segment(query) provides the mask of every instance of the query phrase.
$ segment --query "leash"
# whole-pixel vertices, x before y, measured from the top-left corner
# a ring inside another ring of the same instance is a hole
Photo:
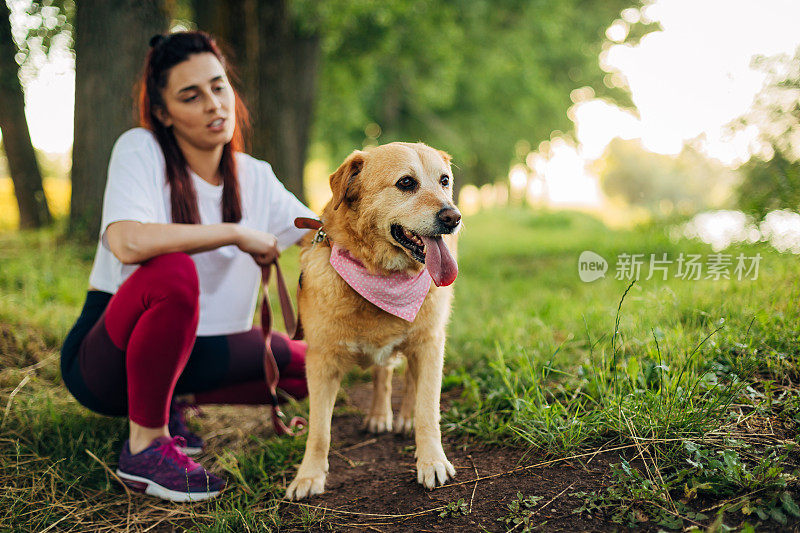
[[[274,265],[276,272],[276,279],[280,305],[287,333],[294,341],[302,338],[302,328],[298,327],[300,320],[295,320],[290,297],[277,260],[262,268],[263,295],[261,309],[261,325],[266,349],[264,356],[264,368],[269,396],[272,404],[271,411],[272,424],[276,434],[294,436],[302,435],[308,427],[308,423],[304,418],[296,416],[291,419],[288,428],[284,423],[285,416],[280,408],[277,393],[277,386],[279,379],[279,372],[276,361],[271,349],[272,325],[272,312],[269,304],[268,287],[272,268]]]
[[[308,423],[304,418],[296,416],[291,419],[288,428],[284,423],[285,416],[280,408],[277,393],[277,386],[279,379],[279,372],[276,361],[271,349],[271,342],[273,318],[269,302],[268,287],[273,265],[275,269],[277,289],[282,315],[288,336],[293,340],[299,340],[303,338],[303,331],[299,315],[294,313],[288,290],[277,259],[266,266],[262,267],[262,277],[263,293],[261,305],[261,327],[266,349],[263,362],[269,397],[272,404],[271,413],[273,428],[277,435],[301,436],[307,429]],[[295,221],[295,226],[301,229],[314,229],[321,230],[322,223],[315,219],[299,217]]]

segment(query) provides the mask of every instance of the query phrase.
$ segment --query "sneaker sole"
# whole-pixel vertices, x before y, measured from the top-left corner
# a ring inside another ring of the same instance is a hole
[[[215,497],[219,495],[222,491],[196,492],[185,492],[168,489],[149,479],[124,473],[117,469],[116,473],[130,489],[139,492],[158,497],[167,500],[175,502],[190,502],[207,500]]]

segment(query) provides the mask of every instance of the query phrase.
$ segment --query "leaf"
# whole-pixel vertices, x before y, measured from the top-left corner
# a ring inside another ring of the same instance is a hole
[[[658,522],[659,525],[662,525],[671,529],[681,529],[683,526],[683,521],[681,518],[675,517],[671,515],[663,514]]]
[[[778,522],[782,524],[786,524],[787,520],[786,516],[783,512],[776,508],[771,508],[769,513],[771,518]]]
[[[797,504],[793,499],[790,493],[784,492],[781,496],[781,501],[785,510],[790,514],[796,517],[800,517],[800,508]]]

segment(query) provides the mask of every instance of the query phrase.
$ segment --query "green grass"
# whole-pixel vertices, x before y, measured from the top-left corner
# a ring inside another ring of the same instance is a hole
[[[611,406],[609,426],[619,426],[619,410],[634,399],[650,396],[660,405],[636,405],[630,416],[655,418],[666,408],[660,429],[664,438],[683,427],[674,410],[666,416],[674,402],[701,398],[706,387],[698,380],[727,379],[733,372],[750,373],[759,370],[777,375],[794,368],[798,325],[797,314],[792,308],[797,297],[795,257],[784,257],[763,246],[745,252],[764,256],[758,281],[668,280],[638,281],[621,301],[630,281],[613,279],[613,264],[605,279],[583,284],[577,277],[577,258],[582,250],[593,250],[611,261],[620,253],[710,253],[702,244],[690,242],[671,243],[660,228],[626,232],[610,232],[588,217],[559,215],[541,217],[521,212],[479,215],[468,222],[461,252],[461,267],[468,272],[459,281],[448,349],[451,382],[477,382],[467,390],[495,392],[487,400],[507,401],[509,421],[555,423],[558,413],[598,413]],[[568,430],[568,434],[544,430],[539,441],[533,426],[518,436],[540,446],[564,451],[599,432],[594,421],[591,426]],[[744,346],[767,351],[771,357],[746,357]],[[495,423],[490,424],[504,442],[512,433]],[[491,236],[511,233],[514,239],[500,240]],[[496,417],[501,405],[492,405],[490,416]],[[717,384],[715,399],[727,389]],[[647,425],[655,432],[659,422],[652,420]],[[550,441],[550,436],[577,440]]]
[[[665,228],[651,227],[612,232],[590,217],[564,213],[542,215],[521,211],[481,213],[467,221],[459,260],[464,275],[458,280],[456,308],[450,330],[447,385],[464,387],[463,399],[444,416],[444,427],[453,434],[465,434],[489,443],[530,447],[558,458],[596,447],[628,446],[645,457],[645,467],[630,473],[629,480],[641,475],[656,487],[649,494],[650,501],[685,516],[665,489],[681,489],[680,481],[702,487],[691,494],[714,498],[759,492],[760,504],[751,503],[747,511],[782,508],[779,499],[796,487],[795,460],[788,452],[796,442],[798,420],[797,359],[799,351],[798,258],[777,253],[764,244],[730,249],[726,253],[762,256],[758,280],[641,280],[629,287],[630,281],[613,279],[617,254],[653,253],[675,259],[679,253],[712,254],[707,245],[684,240],[672,243]],[[610,261],[607,277],[589,284],[578,280],[577,259],[583,250],[592,250]],[[693,442],[713,459],[725,449],[743,461],[741,470],[727,470],[718,466],[694,466],[685,442]],[[753,427],[782,427],[766,440],[753,437]],[[657,507],[642,503],[635,511],[665,514]],[[628,491],[631,500],[643,498]],[[618,507],[620,497],[608,500]],[[678,273],[673,263],[670,274]]]
[[[461,390],[461,396],[443,417],[442,428],[449,437],[526,449],[558,458],[603,448],[626,447],[613,472],[613,484],[583,496],[585,513],[602,511],[619,523],[631,524],[644,514],[668,527],[719,522],[738,527],[742,522],[779,524],[795,515],[797,429],[800,413],[798,383],[800,264],[795,256],[779,254],[763,244],[738,247],[725,253],[762,254],[758,280],[641,280],[635,283],[613,279],[617,254],[712,253],[703,243],[670,240],[665,227],[643,227],[628,231],[611,231],[591,216],[574,213],[538,213],[519,208],[484,212],[467,218],[459,247],[459,275],[447,346],[445,388]],[[216,460],[238,484],[226,497],[212,503],[152,512],[152,501],[128,500],[87,449],[111,467],[124,434],[124,422],[94,415],[77,405],[59,383],[58,349],[82,304],[94,249],[64,242],[52,231],[0,234],[0,474],[0,516],[0,525],[16,523],[19,530],[41,530],[55,523],[66,529],[89,518],[105,527],[124,527],[128,513],[134,512],[141,524],[163,523],[212,531],[275,528],[281,519],[277,511],[284,476],[289,479],[302,454],[303,440],[253,438],[237,453],[221,451]],[[577,259],[584,249],[598,253],[611,263],[605,278],[591,283],[579,281]],[[288,278],[295,279],[296,252],[289,252],[282,261]],[[320,524],[321,517],[311,513],[300,517],[307,524]]]

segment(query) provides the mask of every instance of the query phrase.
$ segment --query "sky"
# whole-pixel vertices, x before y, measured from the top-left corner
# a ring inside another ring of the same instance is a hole
[[[684,141],[705,133],[707,139],[706,151],[728,165],[748,156],[742,144],[724,139],[723,127],[748,109],[755,94],[763,87],[765,74],[751,67],[752,56],[758,55],[793,54],[800,44],[800,34],[797,30],[797,23],[800,18],[800,3],[796,0],[662,0],[647,8],[644,15],[659,22],[663,30],[646,35],[637,46],[614,45],[600,61],[623,72],[641,117],[640,122],[622,118],[617,128],[627,134],[641,137],[645,148],[661,153],[678,153]],[[578,114],[579,129],[583,118],[586,134],[601,126],[595,117]],[[606,32],[610,38],[625,35],[624,24],[620,19]]]
[[[601,201],[595,178],[586,170],[587,164],[600,156],[612,138],[640,139],[645,149],[662,154],[678,154],[685,141],[700,137],[701,151],[727,165],[735,167],[749,159],[756,132],[752,127],[732,136],[726,126],[749,109],[755,96],[764,85],[766,74],[751,67],[753,56],[793,55],[800,44],[797,22],[800,18],[800,0],[657,0],[640,13],[645,19],[660,23],[662,30],[647,34],[637,45],[613,44],[599,59],[606,70],[617,71],[630,91],[639,117],[595,97],[589,88],[577,89],[571,96],[576,103],[569,113],[576,125],[577,146],[562,144],[555,149],[552,142],[548,151],[562,162],[545,174],[550,198],[554,203],[579,204],[596,204]],[[627,22],[636,22],[640,14],[635,10],[627,10],[609,28],[606,34],[610,41],[619,43],[627,36]],[[569,167],[569,171],[557,171]]]
[[[746,130],[734,139],[725,138],[724,126],[745,112],[764,83],[764,74],[750,67],[754,55],[792,54],[800,44],[797,22],[800,18],[800,0],[656,0],[640,16],[660,23],[663,30],[646,35],[637,45],[613,44],[599,59],[608,69],[616,69],[630,89],[640,117],[593,97],[592,91],[584,88],[574,91],[570,116],[576,123],[577,146],[555,142],[550,147],[551,157],[538,165],[554,178],[548,180],[548,191],[552,199],[566,198],[579,202],[596,202],[597,193],[591,176],[586,174],[585,163],[599,157],[608,142],[615,137],[640,138],[646,149],[661,153],[678,153],[684,141],[703,135],[705,139],[703,147],[707,154],[733,166],[747,159],[754,132]],[[67,152],[72,144],[74,93],[74,61],[63,47],[54,51],[51,61],[40,64],[38,76],[26,83],[26,112],[34,146],[47,152]],[[621,42],[627,34],[627,23],[637,21],[638,10],[627,10],[607,29],[608,40]],[[18,14],[11,18],[17,29],[24,23],[24,17]],[[584,191],[584,198],[575,198],[575,190]]]

